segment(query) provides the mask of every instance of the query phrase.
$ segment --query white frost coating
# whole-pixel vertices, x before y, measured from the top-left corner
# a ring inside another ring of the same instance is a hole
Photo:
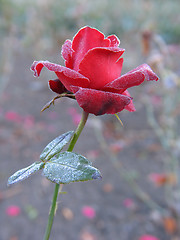
[[[75,153],[69,152],[66,152],[59,154],[52,158],[51,161],[47,162],[43,170],[43,174],[51,181],[59,184],[60,183],[64,183],[62,184],[78,181],[84,181],[101,178],[100,172],[96,168],[92,167],[92,165],[90,161],[89,161],[84,157]]]
[[[8,179],[8,185],[10,185],[18,182],[23,180],[27,178],[37,171],[41,169],[44,165],[44,163],[42,162],[36,162],[31,165],[16,172]]]
[[[47,145],[44,149],[40,156],[40,159],[46,161],[50,160],[53,156],[60,152],[65,145],[70,141],[74,133],[74,131],[70,131],[68,132],[63,134],[56,138]]]

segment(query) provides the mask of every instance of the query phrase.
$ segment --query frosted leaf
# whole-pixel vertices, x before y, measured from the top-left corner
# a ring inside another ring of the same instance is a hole
[[[67,132],[63,134],[56,138],[47,145],[44,149],[40,156],[40,158],[42,161],[46,161],[50,160],[53,156],[60,152],[65,145],[70,141],[74,133],[74,131],[70,131],[68,132]]]
[[[45,164],[45,166],[43,170],[43,174],[51,181],[59,184],[62,183],[62,184],[79,181],[84,181],[96,179],[100,179],[101,177],[99,170],[93,167],[91,162],[84,157],[76,153],[68,152],[64,152],[59,154],[58,154]]]
[[[9,177],[8,181],[8,185],[9,185],[22,181],[30,176],[37,171],[38,171],[43,168],[44,164],[43,162],[36,162],[31,165],[16,172],[10,177]]]

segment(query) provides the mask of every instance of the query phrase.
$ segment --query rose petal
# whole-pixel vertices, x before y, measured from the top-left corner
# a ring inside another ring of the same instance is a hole
[[[118,78],[111,82],[106,85],[104,89],[108,90],[112,89],[116,89],[120,90],[120,89],[124,90],[131,87],[140,85],[144,80],[150,81],[151,80],[158,80],[158,77],[151,69],[147,64],[143,64]]]
[[[72,68],[72,55],[73,51],[72,48],[72,44],[71,40],[67,39],[69,40],[66,40],[62,47],[61,53],[63,58],[64,58],[66,67],[71,68]]]
[[[145,77],[143,73],[139,72],[134,72],[130,73],[127,73],[118,78],[111,82],[107,84],[104,88],[105,89],[111,91],[110,89],[112,89],[121,90],[122,92],[128,88],[139,85],[144,81]]]
[[[22,123],[22,119],[23,120],[21,115],[14,111],[7,111],[5,114],[5,119],[12,122],[18,123]]]
[[[104,92],[99,90],[87,89],[88,88],[71,87],[72,91],[75,93],[75,97],[78,103],[86,112],[91,113],[97,115],[110,114],[114,114],[121,111],[125,108],[125,106],[129,104],[131,99],[130,97],[120,94],[108,92]]]
[[[7,215],[12,217],[17,216],[20,214],[21,210],[18,206],[14,205],[10,205],[12,206],[8,206],[6,209],[6,213]]]
[[[65,92],[67,92],[67,90],[64,85],[63,85],[59,79],[55,79],[57,80],[49,80],[49,87],[52,91],[56,93],[61,94]]]
[[[74,51],[72,55],[73,61],[73,69],[77,71],[80,63],[84,57],[84,56],[89,50],[94,48],[97,47],[109,47],[110,43],[110,40],[105,38],[104,34],[97,30],[98,29],[87,27],[83,27],[85,28],[81,28],[75,36],[72,42],[72,48]]]
[[[95,209],[89,206],[84,206],[82,209],[82,214],[86,217],[90,219],[91,219],[95,218],[96,214],[95,210],[93,210]]]
[[[64,67],[60,65],[52,63],[48,61],[34,61],[34,62],[31,67],[31,70],[34,71],[34,76],[39,76],[42,69],[44,67],[51,71],[54,71],[59,79],[65,87],[66,89],[70,90],[70,87],[71,85],[83,87],[88,87],[89,83],[89,80],[85,77],[79,73],[73,70],[66,67]]]
[[[130,73],[138,71],[142,72],[145,76],[145,80],[147,81],[151,81],[153,80],[157,81],[159,78],[152,70],[148,64],[143,64],[134,69],[129,72]]]
[[[124,49],[116,48],[95,48],[91,50],[89,50],[89,51],[85,56],[79,66],[79,73],[86,77],[90,80],[90,83],[89,88],[97,89],[101,89],[102,88],[108,83],[112,81],[120,76],[123,63],[123,59],[119,57],[124,53]]]
[[[137,111],[136,110],[136,109],[134,105],[132,100],[130,100],[130,103],[124,108],[127,110],[131,112]],[[131,96],[127,90],[123,92],[122,95],[123,95],[127,96],[131,98]]]
[[[139,240],[160,240],[160,239],[154,236],[150,235],[144,235],[140,237]]]
[[[125,198],[127,199],[124,199],[123,204],[126,208],[130,209],[134,209],[135,205],[135,204],[133,200],[134,199],[129,198]]]
[[[110,47],[118,47],[120,45],[120,41],[117,36],[113,35],[111,35],[106,38],[109,39],[111,42]]]

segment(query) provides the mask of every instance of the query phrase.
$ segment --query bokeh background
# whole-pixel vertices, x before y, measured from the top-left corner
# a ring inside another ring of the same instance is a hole
[[[55,96],[48,88],[47,83],[49,79],[54,79],[54,75],[44,70],[38,80],[33,77],[30,67],[34,60],[47,60],[57,63],[64,64],[61,55],[61,46],[67,38],[71,39],[80,27],[87,25],[97,28],[106,35],[115,34],[121,39],[121,47],[125,48],[123,73],[127,72],[146,61],[160,77],[160,81],[156,83],[146,83],[130,91],[133,97],[137,111],[135,113],[121,112],[120,117],[124,124],[123,128],[114,116],[90,117],[87,126],[77,144],[75,151],[88,157],[101,172],[103,176],[102,180],[82,183],[75,183],[67,185],[62,189],[68,193],[60,196],[59,205],[55,220],[51,239],[74,240],[107,240],[111,239],[128,240],[138,240],[144,235],[149,235],[149,240],[153,240],[153,236],[161,240],[180,240],[180,194],[179,173],[180,143],[179,130],[180,98],[179,90],[180,84],[180,0],[128,0],[124,1],[112,0],[38,0],[34,1],[12,0],[0,0],[0,165],[0,240],[17,240],[42,239],[45,229],[54,186],[40,174],[36,174],[22,183],[7,188],[7,181],[9,176],[19,169],[25,167],[38,160],[41,152],[48,142],[64,132],[75,129],[80,118],[81,110],[74,101],[67,99],[59,100],[49,109],[40,114],[42,107]]]

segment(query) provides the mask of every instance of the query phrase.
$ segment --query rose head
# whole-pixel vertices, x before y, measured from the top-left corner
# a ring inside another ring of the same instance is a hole
[[[73,40],[66,40],[62,48],[62,56],[65,61],[65,67],[48,61],[35,61],[30,69],[34,71],[34,76],[39,76],[42,69],[44,67],[51,71],[54,71],[58,78],[58,79],[49,81],[49,86],[51,90],[59,94],[69,91],[73,93],[80,107],[82,107],[85,111],[96,115],[109,114],[115,114],[125,109],[129,111],[136,111],[130,95],[127,90],[128,88],[139,85],[145,80],[158,80],[157,76],[146,63],[121,76],[121,71],[123,63],[123,59],[121,57],[125,50],[119,47],[120,41],[115,35],[108,36],[107,38],[100,32],[96,29],[88,27],[84,27],[78,31],[78,33],[74,36]]]

